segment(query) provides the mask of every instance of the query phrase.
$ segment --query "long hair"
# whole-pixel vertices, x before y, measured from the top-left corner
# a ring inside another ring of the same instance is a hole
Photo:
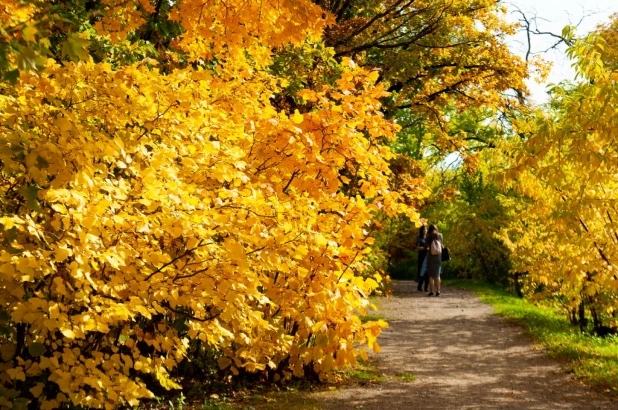
[[[419,230],[419,238],[425,238],[427,234],[427,227],[426,225],[422,225]]]
[[[429,227],[428,231],[427,236],[428,241],[431,242],[435,240],[440,240],[439,233],[437,226],[435,224],[431,224]]]

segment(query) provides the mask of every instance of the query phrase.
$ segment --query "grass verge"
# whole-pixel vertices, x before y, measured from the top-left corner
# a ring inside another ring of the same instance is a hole
[[[379,374],[375,362],[371,360],[365,361],[360,360],[356,366],[352,368],[345,372],[344,378],[353,383],[357,382],[361,382],[378,383],[385,381],[387,378],[384,374]]]
[[[549,308],[538,306],[507,292],[501,288],[479,281],[458,279],[445,281],[445,285],[472,291],[481,301],[495,307],[494,312],[509,319],[523,327],[545,350],[551,356],[565,361],[572,372],[589,384],[603,388],[607,391],[618,395],[618,338],[614,337],[602,338],[580,332],[578,327],[572,326],[561,312]]]
[[[401,373],[396,373],[395,376],[398,380],[405,382],[411,382],[416,380],[416,376],[410,372],[399,372]]]

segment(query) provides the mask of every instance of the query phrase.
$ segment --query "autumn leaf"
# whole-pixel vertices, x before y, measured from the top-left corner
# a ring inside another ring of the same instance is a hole
[[[63,43],[62,48],[62,56],[67,57],[72,61],[87,60],[89,57],[88,49],[90,42],[84,39],[77,34],[72,33],[68,35],[67,40]]]
[[[293,117],[293,121],[295,124],[299,124],[303,122],[304,118],[302,114],[297,110],[295,110]]]

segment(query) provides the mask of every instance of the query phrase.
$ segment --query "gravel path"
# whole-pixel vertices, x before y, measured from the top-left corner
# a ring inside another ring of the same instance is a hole
[[[544,356],[518,329],[492,314],[492,308],[482,303],[469,292],[444,287],[440,298],[430,297],[416,290],[415,282],[399,282],[394,284],[394,297],[383,301],[379,314],[384,315],[391,325],[379,339],[383,351],[376,359],[378,373],[390,376],[385,382],[351,386],[337,391],[320,394],[321,408],[341,410],[346,409],[382,410],[415,409],[510,409],[514,410],[595,409],[618,409],[618,400],[581,385],[555,361]],[[403,382],[393,376],[401,372],[411,372],[418,378],[415,382]]]

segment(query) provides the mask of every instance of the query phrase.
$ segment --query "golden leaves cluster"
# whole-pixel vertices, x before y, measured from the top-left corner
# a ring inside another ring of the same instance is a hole
[[[356,361],[359,343],[379,351],[376,338],[385,322],[362,323],[356,315],[369,305],[367,297],[382,278],[358,276],[371,241],[369,228],[376,211],[418,217],[389,186],[388,160],[394,155],[381,141],[393,137],[398,127],[381,116],[379,99],[387,94],[381,85],[375,85],[378,76],[345,59],[341,67],[342,75],[335,85],[298,93],[309,104],[293,112],[277,111],[270,102],[273,95],[281,92],[280,81],[267,70],[273,46],[318,37],[325,22],[321,10],[304,0],[219,2],[178,0],[172,13],[186,29],[177,44],[198,63],[163,73],[153,61],[115,67],[107,62],[62,62],[49,59],[43,72],[23,72],[15,86],[5,83],[0,102],[0,225],[0,324],[1,328],[0,407],[16,409],[34,402],[42,409],[56,409],[65,402],[96,408],[112,408],[119,404],[133,405],[152,395],[140,376],[149,374],[165,388],[179,387],[171,372],[187,357],[189,343],[198,340],[218,354],[218,365],[234,374],[244,371],[274,371],[278,377],[302,376],[309,369],[325,377],[334,369]],[[119,42],[143,22],[137,10],[152,12],[150,3],[105,1],[110,10],[96,27],[100,34]],[[357,195],[343,195],[339,171],[352,161],[362,184]],[[206,69],[197,61],[210,53],[219,59],[216,69]]]
[[[610,314],[618,308],[615,297],[618,286],[615,264],[618,257],[618,217],[616,203],[618,199],[616,138],[618,95],[616,60],[616,17],[610,24],[575,42],[567,53],[573,58],[582,81],[572,86],[556,87],[552,90],[552,108],[545,112],[539,112],[534,120],[519,123],[520,130],[531,135],[516,153],[516,166],[506,173],[511,181],[510,185],[524,200],[510,204],[518,216],[505,231],[506,239],[512,248],[517,271],[529,273],[529,279],[534,286],[542,285],[550,293],[560,295],[570,310],[583,301],[602,304],[599,314]]]

